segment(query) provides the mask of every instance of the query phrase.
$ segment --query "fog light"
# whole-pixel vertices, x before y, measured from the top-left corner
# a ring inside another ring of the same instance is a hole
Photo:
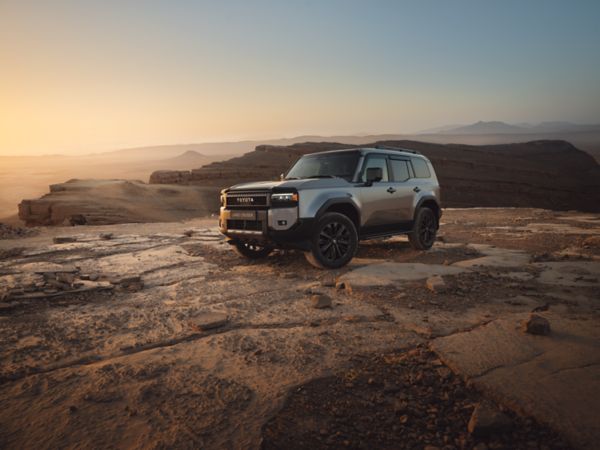
[[[278,222],[277,222],[279,226],[286,226],[287,224],[287,220],[278,220]]]

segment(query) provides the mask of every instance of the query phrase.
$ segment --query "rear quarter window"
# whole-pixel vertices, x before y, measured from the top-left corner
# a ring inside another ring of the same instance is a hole
[[[391,163],[393,176],[393,180],[397,182],[402,182],[407,181],[410,177],[410,173],[408,165],[408,161],[403,160],[391,159]]]
[[[416,178],[430,178],[431,174],[426,161],[420,158],[411,158],[411,160],[415,175]]]

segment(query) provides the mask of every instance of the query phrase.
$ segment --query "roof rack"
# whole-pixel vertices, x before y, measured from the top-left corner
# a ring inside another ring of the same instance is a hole
[[[374,147],[377,149],[388,150],[392,150],[421,155],[421,152],[414,150],[396,147],[384,145],[379,145],[379,144]]]

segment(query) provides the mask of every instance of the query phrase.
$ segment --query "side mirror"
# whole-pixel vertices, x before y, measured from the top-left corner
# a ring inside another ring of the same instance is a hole
[[[284,172],[283,174],[282,172],[279,176],[280,181],[283,181],[285,176]]]
[[[367,168],[366,175],[366,181],[367,185],[371,186],[374,182],[378,182],[382,180],[383,176],[382,168],[378,167],[369,167],[371,168]]]

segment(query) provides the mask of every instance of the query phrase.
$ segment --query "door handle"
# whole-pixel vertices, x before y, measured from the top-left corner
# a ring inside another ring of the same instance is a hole
[[[396,192],[396,189],[392,187],[389,187],[387,190],[387,192],[391,194]]]
[[[421,189],[417,186],[413,188],[413,191],[417,193],[421,191]]]

